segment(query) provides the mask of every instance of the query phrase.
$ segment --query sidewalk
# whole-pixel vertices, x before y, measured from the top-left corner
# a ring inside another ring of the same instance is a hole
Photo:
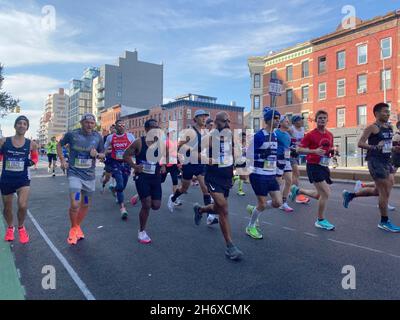
[[[1,237],[0,242],[0,300],[25,300],[24,291],[21,285],[18,274],[16,268],[13,255],[10,248],[10,244],[4,241],[3,237],[5,233],[5,227],[3,222],[1,219],[0,224],[0,233]]]

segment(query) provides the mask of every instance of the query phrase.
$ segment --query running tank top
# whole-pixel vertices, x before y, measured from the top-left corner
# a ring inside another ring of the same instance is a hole
[[[144,136],[142,137],[141,138],[141,144],[142,144],[140,153],[136,156],[136,163],[143,166],[143,170],[142,173],[154,175],[160,175],[160,168],[159,161],[155,162],[156,161],[148,161],[147,158],[147,151],[149,148],[147,145],[146,141]],[[158,148],[154,153],[154,157],[157,158],[158,156]]]
[[[25,138],[25,142],[23,146],[19,148],[14,147],[12,143],[12,138],[8,137],[2,147],[1,152],[3,155],[3,165],[1,179],[2,182],[13,182],[17,183],[26,181],[30,180],[30,176],[28,168],[29,166],[29,160],[31,140]]]
[[[218,159],[213,159],[217,164],[207,165],[207,174],[212,175],[216,177],[227,179],[231,179],[233,176],[233,156],[232,154],[233,142],[226,143],[225,144],[223,140],[219,139],[218,148],[219,146],[219,153],[217,153]],[[209,158],[211,159],[213,156],[213,150],[211,145],[209,148]]]
[[[198,160],[197,164],[201,164],[200,158],[201,148],[201,144],[202,136],[200,132],[193,126],[192,128],[196,133],[197,137],[197,141],[193,142],[187,145],[193,148],[197,146]],[[189,158],[190,156],[190,150],[187,150],[186,153],[186,157]]]
[[[368,145],[378,145],[382,141],[384,141],[384,144],[381,150],[367,150],[366,161],[372,158],[386,160],[384,161],[389,161],[391,157],[392,150],[392,146],[393,130],[390,126],[388,127],[384,127],[380,125],[375,123],[375,125],[379,128],[379,132],[376,134],[371,134],[368,139]]]

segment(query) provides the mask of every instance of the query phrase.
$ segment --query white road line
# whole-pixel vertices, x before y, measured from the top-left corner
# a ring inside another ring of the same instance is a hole
[[[295,231],[297,230],[289,227],[287,227],[283,226],[282,228],[289,231]]]
[[[65,268],[71,277],[87,300],[96,300],[95,298],[86,285],[81,279],[66,259],[55,246],[38,223],[29,210],[28,209],[27,214],[43,238],[55,255]]]
[[[318,237],[318,235],[312,233],[304,232],[304,234],[312,237]]]
[[[341,241],[333,239],[328,239],[328,241],[330,241],[341,244],[358,248],[363,249],[377,253],[380,253],[387,254],[386,252],[379,250],[363,246],[362,246],[355,244]]]

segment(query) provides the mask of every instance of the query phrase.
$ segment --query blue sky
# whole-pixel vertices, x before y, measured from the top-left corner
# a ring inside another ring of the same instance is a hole
[[[48,94],[56,91],[58,87],[68,88],[70,79],[80,77],[84,68],[88,66],[99,66],[105,63],[114,63],[124,50],[138,50],[140,60],[164,64],[164,99],[168,100],[178,95],[190,92],[218,97],[218,103],[228,103],[233,100],[248,110],[250,105],[250,84],[247,60],[248,56],[263,55],[272,50],[278,50],[334,31],[344,16],[341,12],[343,5],[354,5],[357,16],[364,20],[387,13],[400,7],[399,1],[389,0],[336,1],[298,0],[275,1],[267,0],[204,0],[200,1],[178,0],[106,0],[55,1],[27,0],[0,0],[0,62],[5,65],[5,89],[21,100],[22,112],[31,118],[32,125],[28,136],[35,136],[43,106],[43,102]],[[42,7],[50,4],[56,9],[56,28],[52,31],[42,29]],[[4,135],[13,135],[12,125],[16,115],[10,115],[0,121]]]

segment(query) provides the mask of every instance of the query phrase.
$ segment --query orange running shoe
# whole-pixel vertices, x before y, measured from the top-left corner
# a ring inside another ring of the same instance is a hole
[[[4,240],[7,241],[13,241],[14,239],[14,235],[15,227],[8,227],[6,231],[5,237]]]
[[[305,204],[309,202],[310,200],[310,199],[301,194],[297,196],[296,199],[296,203],[300,203]]]
[[[77,226],[76,229],[76,233],[77,239],[78,241],[84,239],[85,237],[85,236],[80,226]]]
[[[76,245],[78,240],[77,236],[77,232],[75,227],[74,227],[70,229],[68,238],[67,240],[68,244],[72,245]]]
[[[25,244],[29,242],[29,236],[24,226],[23,226],[19,228],[18,227],[19,239],[20,243]]]

